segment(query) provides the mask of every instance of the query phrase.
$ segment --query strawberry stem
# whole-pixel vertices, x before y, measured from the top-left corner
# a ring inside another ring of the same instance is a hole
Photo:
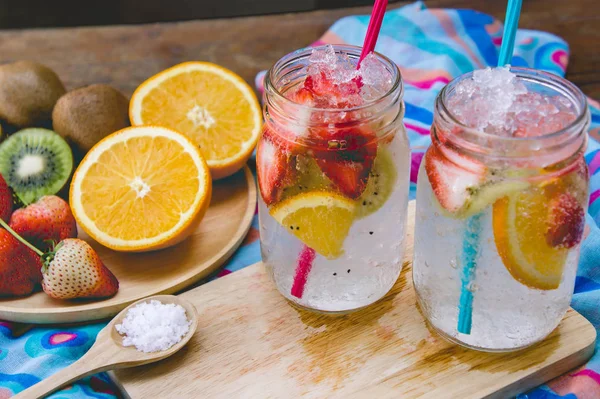
[[[6,229],[9,233],[19,241],[25,245],[41,257],[45,254],[42,252],[23,238],[17,233],[5,222],[0,217],[0,226],[1,226]]]

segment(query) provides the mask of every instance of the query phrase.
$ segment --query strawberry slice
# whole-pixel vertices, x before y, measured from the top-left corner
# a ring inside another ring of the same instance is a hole
[[[363,162],[347,161],[340,160],[334,161],[319,159],[317,162],[322,171],[334,184],[339,191],[346,196],[352,199],[356,199],[360,197],[365,189],[373,162],[372,158]]]
[[[312,75],[307,76],[303,84],[303,89],[305,89],[309,92],[313,93],[317,95],[322,95],[326,93],[331,91],[333,87],[331,84],[327,84],[328,82],[323,71],[320,74],[313,77]]]
[[[583,208],[574,196],[569,193],[561,193],[549,201],[546,237],[547,244],[555,248],[572,248],[580,243],[583,235],[585,220],[585,213]]]
[[[289,99],[299,104],[310,106],[314,106],[314,93],[306,87],[302,87],[299,89],[291,93]]]
[[[258,182],[261,195],[266,204],[269,206],[281,200],[284,188],[294,183],[296,176],[296,158],[283,148],[276,146],[269,135],[266,130],[263,138],[258,144],[256,157]]]
[[[296,142],[306,137],[309,123],[310,123],[312,116],[312,112],[310,108],[307,108],[283,104],[283,113],[289,115],[287,116],[293,115],[293,120],[289,121],[283,120],[279,123],[281,130],[286,130],[278,132],[278,133],[286,137],[289,141]],[[315,106],[314,95],[311,91],[302,87],[301,88],[286,94],[287,98],[295,103],[311,107]]]
[[[320,74],[310,75],[305,78],[303,88],[312,94],[311,102],[316,105],[325,108],[336,108],[341,109],[354,107],[360,104],[362,100],[359,95],[360,89],[359,81],[355,79],[345,82],[336,83],[329,79],[325,72],[321,71]]]
[[[438,144],[432,144],[428,150],[425,157],[425,170],[434,193],[441,206],[446,210],[452,213],[457,213],[469,206],[472,196],[476,194],[484,181],[486,176],[486,169],[484,165],[476,161],[460,155],[455,152],[448,149],[442,150]]]
[[[360,197],[365,189],[377,152],[377,144],[374,140],[375,133],[347,128],[335,130],[333,132],[323,131],[315,134],[320,139],[327,143],[327,149],[323,149],[317,152],[315,160],[323,173],[327,176],[341,193],[352,199]]]

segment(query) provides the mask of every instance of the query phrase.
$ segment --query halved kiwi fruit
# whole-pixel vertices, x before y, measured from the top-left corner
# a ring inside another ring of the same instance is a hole
[[[366,187],[362,194],[357,200],[357,218],[363,218],[375,212],[383,206],[390,196],[393,190],[397,177],[397,172],[392,157],[387,149],[380,147],[378,151],[371,170],[369,176]]]
[[[38,128],[31,128],[22,130],[10,136],[0,144],[0,172],[18,197],[26,205],[34,202],[45,195],[52,195],[58,193],[67,182],[71,174],[73,166],[73,159],[70,147],[60,136],[51,130]]]

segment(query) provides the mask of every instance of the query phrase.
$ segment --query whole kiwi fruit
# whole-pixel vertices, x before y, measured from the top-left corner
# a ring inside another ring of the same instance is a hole
[[[13,63],[0,65],[0,119],[19,127],[28,127],[35,126],[50,119],[54,107],[57,101],[66,91],[63,84],[55,72],[49,68],[39,63],[28,61],[19,61]]]
[[[53,129],[64,138],[75,146],[77,150],[85,153],[91,149],[95,144],[106,136],[129,125],[128,115],[129,101],[123,94],[111,86],[103,84],[95,84],[70,91],[59,99],[52,114],[53,124]]]

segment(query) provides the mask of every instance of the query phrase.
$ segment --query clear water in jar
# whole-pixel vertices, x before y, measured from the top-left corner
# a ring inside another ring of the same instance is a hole
[[[355,218],[344,240],[341,255],[332,259],[316,253],[300,298],[291,294],[305,244],[286,227],[272,217],[263,198],[259,196],[259,209],[262,258],[278,289],[286,298],[303,307],[324,312],[346,312],[364,307],[383,297],[393,286],[401,271],[404,253],[407,206],[408,202],[410,153],[403,127],[391,142],[378,144],[378,157],[385,157],[386,165],[373,171],[382,175],[368,177],[378,181],[388,193],[382,192],[377,194],[387,196],[376,211],[366,216]],[[320,170],[299,164],[299,173],[320,174]],[[354,200],[357,208],[364,207],[363,202],[368,200],[368,195]],[[303,191],[297,187],[303,184],[301,180],[286,191]],[[309,187],[308,191],[326,191],[331,188],[319,187]],[[321,176],[310,180],[325,179]],[[376,160],[375,165],[382,163]]]

